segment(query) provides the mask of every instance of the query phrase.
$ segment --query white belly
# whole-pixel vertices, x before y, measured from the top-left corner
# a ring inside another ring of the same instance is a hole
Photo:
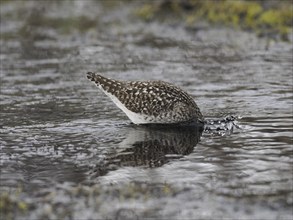
[[[154,117],[143,114],[133,112],[126,108],[125,105],[120,102],[118,98],[110,93],[106,92],[100,85],[99,88],[109,97],[110,97],[113,102],[123,111],[134,124],[140,124],[157,123],[155,122],[154,121]]]

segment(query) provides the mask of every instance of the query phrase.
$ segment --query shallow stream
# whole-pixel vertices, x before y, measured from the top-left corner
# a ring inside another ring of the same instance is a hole
[[[46,217],[50,219],[135,219],[150,218],[183,219],[292,219],[293,192],[292,155],[292,53],[292,43],[270,41],[258,38],[252,33],[214,27],[204,24],[189,29],[178,23],[145,23],[136,19],[132,12],[134,6],[102,4],[98,1],[11,1],[1,3],[1,56],[1,110],[0,114],[1,185],[2,201],[11,202],[2,208],[3,217],[19,219],[38,219]],[[230,115],[237,116],[238,128],[230,132],[200,132],[187,129],[157,129],[131,125],[127,117],[93,84],[86,79],[87,71],[96,71],[107,77],[124,80],[163,80],[176,84],[193,96],[206,119],[219,119]]]

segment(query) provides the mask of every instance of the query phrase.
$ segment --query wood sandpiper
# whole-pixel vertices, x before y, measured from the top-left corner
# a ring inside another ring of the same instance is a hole
[[[184,91],[178,87],[169,83],[162,81],[123,81],[110,79],[89,71],[87,74],[87,78],[95,83],[128,117],[134,124],[177,124],[204,123],[204,118],[193,98]]]

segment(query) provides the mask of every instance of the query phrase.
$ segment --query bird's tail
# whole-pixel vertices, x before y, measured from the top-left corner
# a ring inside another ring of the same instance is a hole
[[[96,73],[90,72],[87,73],[87,78],[92,81],[96,83],[95,84],[101,88],[105,91],[112,93],[116,92],[118,90],[122,87],[123,83],[121,81],[115,80],[110,79],[100,75]]]
[[[92,72],[88,72],[87,74],[87,78],[92,81],[96,83],[96,84],[100,84],[100,83],[102,80],[102,76],[101,76],[98,74]]]

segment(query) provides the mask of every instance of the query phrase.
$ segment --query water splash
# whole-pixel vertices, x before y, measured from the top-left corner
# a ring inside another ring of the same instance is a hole
[[[204,132],[210,133],[214,133],[222,135],[229,134],[234,133],[232,132],[236,129],[241,129],[241,128],[238,124],[238,119],[242,119],[240,118],[242,117],[238,116],[229,115],[225,117],[220,119],[206,119],[204,122]]]

